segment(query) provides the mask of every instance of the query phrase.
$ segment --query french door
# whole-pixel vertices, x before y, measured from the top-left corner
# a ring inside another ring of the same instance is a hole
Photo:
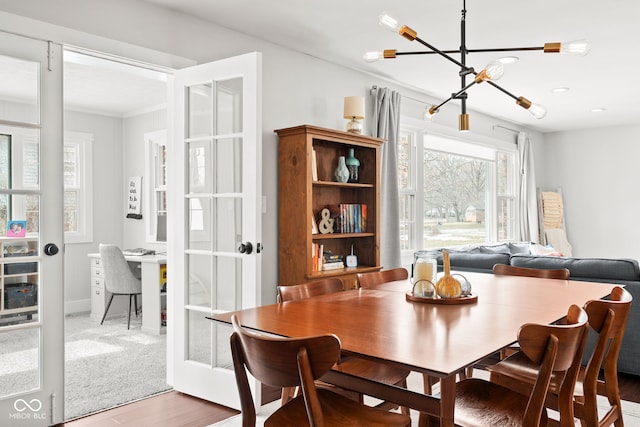
[[[260,302],[261,207],[261,55],[257,52],[177,71],[174,76],[173,100],[175,123],[173,142],[168,148],[168,193],[170,212],[167,231],[169,304],[168,333],[169,351],[174,359],[168,361],[170,381],[176,390],[234,408],[239,408],[229,342],[231,329],[206,318],[213,313],[257,306]]]
[[[0,425],[30,426],[48,426],[62,421],[64,404],[63,269],[63,192],[62,167],[63,141],[62,118],[62,47],[56,44],[0,32],[0,384]]]

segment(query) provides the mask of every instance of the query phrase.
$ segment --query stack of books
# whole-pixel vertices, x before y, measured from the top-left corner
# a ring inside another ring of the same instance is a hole
[[[340,269],[344,268],[344,260],[343,255],[335,254],[330,253],[332,252],[324,252],[323,255],[323,259],[322,270],[327,270]]]
[[[337,269],[341,269],[345,267],[344,262],[344,256],[339,254],[334,254],[329,251],[324,251],[324,245],[315,243],[312,243],[312,261],[313,271],[323,271]]]

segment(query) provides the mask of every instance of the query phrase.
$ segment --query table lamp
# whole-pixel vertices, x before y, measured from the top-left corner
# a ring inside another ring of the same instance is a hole
[[[364,97],[360,96],[349,96],[344,98],[344,119],[351,119],[347,124],[346,131],[351,133],[362,134],[363,127],[361,121],[364,117]]]

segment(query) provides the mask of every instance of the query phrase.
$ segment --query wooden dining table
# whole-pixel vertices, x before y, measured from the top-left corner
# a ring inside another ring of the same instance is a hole
[[[332,370],[321,380],[340,386],[360,391],[367,395],[391,401],[420,411],[420,426],[439,421],[441,426],[454,426],[454,420],[456,375],[467,367],[515,342],[519,328],[526,323],[550,324],[564,317],[571,303],[582,307],[587,301],[608,296],[615,284],[510,276],[463,272],[464,277],[472,284],[472,294],[478,298],[471,303],[443,304],[433,301],[413,301],[407,298],[407,292],[413,288],[410,280],[391,282],[373,288],[344,291],[301,300],[270,305],[210,316],[214,320],[230,323],[231,314],[237,314],[243,326],[256,330],[287,337],[297,337],[324,334],[334,334],[339,338],[344,353],[401,366],[412,371],[423,373],[440,380],[440,395],[434,396],[378,383]]]

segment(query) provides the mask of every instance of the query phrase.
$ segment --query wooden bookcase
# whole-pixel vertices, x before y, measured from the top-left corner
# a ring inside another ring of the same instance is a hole
[[[346,289],[357,288],[357,273],[380,270],[380,223],[379,214],[380,192],[380,152],[382,139],[305,125],[275,131],[279,138],[278,155],[279,285],[290,285],[314,281],[327,277],[340,277]],[[312,221],[314,217],[319,224],[320,213],[323,208],[341,204],[365,204],[367,213],[366,228],[360,233],[340,233],[338,229],[329,234],[312,234]],[[313,243],[324,245],[324,249],[336,254],[349,255],[352,247],[358,258],[358,267],[314,272],[312,257]],[[349,148],[354,148],[355,156],[360,162],[359,183],[337,183],[333,175],[340,156],[347,156]],[[312,152],[315,150],[318,180],[312,180]]]

